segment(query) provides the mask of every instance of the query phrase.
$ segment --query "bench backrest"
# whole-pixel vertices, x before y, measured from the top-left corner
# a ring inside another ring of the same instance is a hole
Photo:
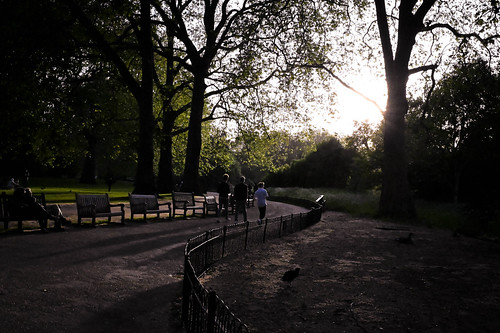
[[[9,195],[4,192],[3,191],[0,197],[0,217],[8,217],[17,216],[15,207],[13,207],[14,203],[13,202],[13,195]],[[33,194],[33,197],[35,197],[36,201],[46,208],[46,200],[45,195],[46,194],[43,193],[39,194]]]
[[[111,211],[109,199],[108,194],[97,194],[93,195],[81,194],[76,193],[76,203],[77,207],[78,215],[85,216],[90,216],[92,213],[92,205],[95,205],[95,213],[110,213]]]
[[[172,195],[172,201],[175,208],[183,208],[184,206],[184,202],[186,202],[186,206],[193,206],[195,205],[194,198],[194,193],[186,192],[173,192]]]
[[[131,210],[135,213],[135,212],[142,213],[144,212],[144,208],[146,208],[146,210],[158,210],[159,208],[158,200],[156,195],[134,194],[129,193],[129,198]]]

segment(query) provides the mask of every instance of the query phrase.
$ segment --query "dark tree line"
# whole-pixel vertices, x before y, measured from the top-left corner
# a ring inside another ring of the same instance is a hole
[[[347,188],[351,179],[352,174],[352,168],[356,154],[355,149],[346,149],[337,138],[332,138],[317,145],[317,149],[302,159],[297,160],[292,163],[290,167],[280,172],[269,174],[266,178],[266,182],[272,186],[295,187],[302,187],[307,188],[312,187],[341,188]]]
[[[426,199],[453,202],[457,204],[465,202],[486,207],[500,207],[500,197],[499,193],[500,179],[498,168],[500,161],[500,77],[495,69],[491,68],[485,61],[480,60],[475,62],[458,64],[451,73],[440,81],[427,102],[415,101],[412,105],[409,117],[409,129],[410,179],[417,191],[417,195]]]

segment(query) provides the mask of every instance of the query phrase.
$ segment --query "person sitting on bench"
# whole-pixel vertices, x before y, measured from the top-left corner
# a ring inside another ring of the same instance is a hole
[[[57,204],[47,206],[47,208],[37,202],[35,197],[34,197],[30,188],[25,188],[19,187],[14,190],[13,196],[15,209],[16,209],[18,214],[22,215],[38,217],[39,224],[42,232],[47,232],[46,225],[46,221],[49,219],[55,221],[55,229],[62,229],[61,225],[72,223],[64,217],[60,208]]]

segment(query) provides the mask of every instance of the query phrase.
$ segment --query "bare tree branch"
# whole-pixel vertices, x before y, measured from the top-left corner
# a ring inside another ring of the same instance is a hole
[[[471,33],[463,33],[459,32],[456,28],[448,24],[444,23],[436,23],[438,24],[434,24],[426,26],[421,29],[422,32],[429,31],[431,31],[435,29],[445,29],[449,31],[454,35],[457,37],[462,38],[474,38],[481,42],[484,46],[492,42],[496,39],[500,38],[500,34],[497,34],[489,36],[485,38],[481,37],[478,33],[475,32]]]
[[[427,65],[418,67],[411,69],[408,70],[408,74],[410,75],[421,72],[430,70],[434,71],[438,66],[437,64],[433,64],[431,65]]]
[[[374,105],[379,111],[382,115],[385,111],[380,107],[376,101],[368,97],[354,88],[343,80],[332,71],[323,64],[311,64],[309,65],[299,65],[299,67],[317,68],[325,71],[329,74],[342,85],[346,88],[350,90],[361,97]]]

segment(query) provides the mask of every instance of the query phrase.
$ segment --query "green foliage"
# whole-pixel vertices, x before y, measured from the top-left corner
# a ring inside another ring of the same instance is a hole
[[[237,159],[245,169],[256,170],[262,173],[273,172],[287,167],[294,161],[303,157],[309,152],[313,150],[314,144],[309,133],[305,132],[294,134],[284,131],[263,131],[259,129],[258,130],[241,132],[239,136],[235,139],[234,148],[235,154]]]
[[[50,111],[58,108],[65,89],[65,83],[73,74],[78,61],[75,57],[75,46],[68,33],[72,31],[69,17],[58,7],[45,0],[35,2],[20,0],[18,1],[2,1],[0,24],[0,39],[2,46],[0,50],[0,81],[2,120],[0,124],[0,158],[3,162],[0,171],[5,172],[15,172],[20,160],[29,163],[33,160],[50,163],[57,159],[52,156],[38,158],[39,151],[31,145],[38,140],[40,133],[53,134],[48,124],[52,121]],[[44,135],[42,141],[47,141],[51,139],[50,135]]]
[[[497,189],[500,185],[500,181],[496,171],[500,162],[500,155],[498,148],[500,141],[500,78],[494,74],[485,62],[480,61],[475,63],[466,63],[455,67],[454,71],[441,80],[426,105],[415,103],[408,119],[410,131],[409,142],[412,182],[421,197],[459,202],[487,201],[492,203],[499,198]]]
[[[357,153],[352,149],[345,149],[341,144],[339,140],[335,138],[331,138],[319,144],[314,152],[311,153],[301,160],[297,160],[288,167],[279,172],[276,172],[266,177],[266,181],[274,186],[324,187],[346,188],[351,175],[351,166]]]
[[[229,170],[235,163],[235,158],[231,150],[231,144],[224,130],[209,126],[205,126],[203,144],[200,161],[200,171],[201,175],[206,175],[215,170],[216,169]]]
[[[499,208],[500,196],[498,190],[500,186],[500,179],[498,175],[500,135],[500,79],[484,61],[457,65],[454,70],[439,82],[437,87],[426,104],[415,100],[408,117],[409,131],[408,147],[410,159],[410,180],[417,196],[426,200],[450,202],[454,202],[451,217],[443,217],[441,221],[448,221],[463,233],[476,236],[484,233],[495,234],[500,226]]]
[[[349,189],[354,190],[361,190],[366,189],[379,188],[381,183],[381,173],[383,142],[382,126],[374,127],[367,122],[357,124],[358,128],[349,136],[343,138],[343,142],[346,148],[350,149],[354,149],[357,153],[353,160],[351,167],[351,178],[349,182]]]

